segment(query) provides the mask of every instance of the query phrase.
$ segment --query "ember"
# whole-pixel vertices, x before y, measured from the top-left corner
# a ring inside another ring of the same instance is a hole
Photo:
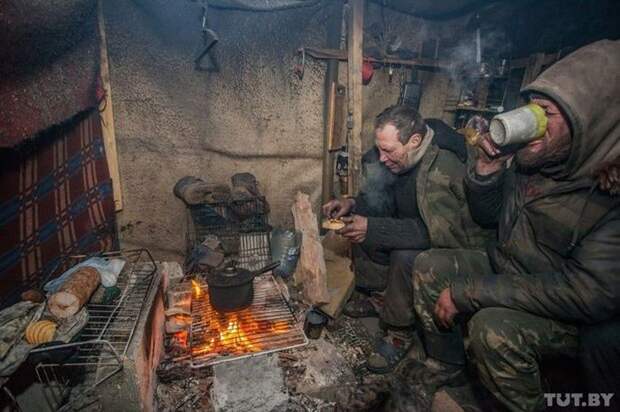
[[[223,353],[236,355],[263,350],[260,339],[253,340],[247,335],[256,336],[266,333],[277,334],[288,332],[292,326],[287,321],[279,320],[271,321],[256,318],[252,312],[251,307],[234,312],[227,313],[208,310],[204,312],[206,326],[208,330],[204,336],[205,343],[196,346],[193,350],[194,356],[209,353]],[[198,282],[192,281],[194,291],[192,299],[203,299],[209,308],[209,295],[203,292]]]
[[[195,280],[191,280],[194,293],[194,298],[200,298],[202,291],[200,285]]]
[[[191,338],[192,358],[206,360],[207,364],[212,364],[222,357],[228,359],[260,352],[278,350],[305,344],[307,341],[297,326],[296,322],[271,276],[256,278],[256,287],[253,304],[246,308],[233,312],[218,312],[212,307],[205,289],[207,285],[201,286],[198,282],[193,282],[192,307],[192,325]]]

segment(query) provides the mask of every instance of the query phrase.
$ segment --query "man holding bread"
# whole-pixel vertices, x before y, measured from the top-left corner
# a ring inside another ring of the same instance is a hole
[[[363,183],[359,195],[354,198],[344,198],[332,200],[323,206],[324,217],[342,220],[346,225],[336,232],[351,241],[357,289],[367,292],[383,292],[383,304],[379,305],[370,298],[352,299],[345,308],[345,314],[356,317],[379,316],[387,332],[368,360],[368,369],[376,373],[390,372],[407,353],[413,340],[414,322],[413,289],[411,277],[414,260],[420,252],[430,248],[483,248],[490,234],[474,223],[469,212],[462,183],[465,173],[468,152],[463,137],[439,120],[424,120],[416,110],[406,105],[395,105],[384,110],[375,120],[375,147],[363,156]]]

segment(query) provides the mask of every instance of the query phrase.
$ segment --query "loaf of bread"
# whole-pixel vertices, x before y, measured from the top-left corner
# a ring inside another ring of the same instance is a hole
[[[96,268],[85,266],[80,268],[70,275],[66,281],[61,285],[58,291],[49,297],[48,302],[48,308],[53,315],[59,318],[67,318],[77,313],[88,301],[100,282],[100,275]]]

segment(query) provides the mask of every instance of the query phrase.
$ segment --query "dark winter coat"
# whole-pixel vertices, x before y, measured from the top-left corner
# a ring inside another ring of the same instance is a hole
[[[384,250],[407,249],[450,248],[482,248],[488,242],[491,231],[483,229],[473,221],[467,203],[462,182],[466,169],[467,150],[463,137],[441,121],[430,119],[427,122],[434,132],[433,140],[420,162],[414,169],[402,175],[393,175],[378,160],[379,156],[376,147],[364,156],[364,182],[361,193],[356,199],[356,212],[368,216],[368,230],[364,246]]]
[[[538,315],[572,323],[593,323],[616,317],[620,314],[620,197],[599,190],[592,176],[596,168],[620,155],[620,42],[603,40],[576,51],[551,67],[523,90],[527,93],[533,92],[547,96],[557,103],[568,117],[572,133],[571,151],[567,162],[558,167],[544,169],[533,175],[520,174],[514,167],[487,177],[478,177],[470,166],[466,180],[467,193],[472,213],[480,224],[498,226],[498,239],[489,249],[489,258],[497,275],[480,276],[476,274],[454,281],[451,288],[456,305],[461,311],[470,312],[486,307],[500,306],[529,312]]]

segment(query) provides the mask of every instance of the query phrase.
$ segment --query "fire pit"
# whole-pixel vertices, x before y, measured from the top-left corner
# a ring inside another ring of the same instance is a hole
[[[304,345],[308,342],[295,317],[272,275],[264,275],[255,278],[255,290],[253,302],[249,307],[234,312],[217,312],[209,301],[208,284],[194,282],[192,296],[192,325],[189,333],[188,340],[191,351],[191,364],[195,369],[249,356],[288,349]]]

